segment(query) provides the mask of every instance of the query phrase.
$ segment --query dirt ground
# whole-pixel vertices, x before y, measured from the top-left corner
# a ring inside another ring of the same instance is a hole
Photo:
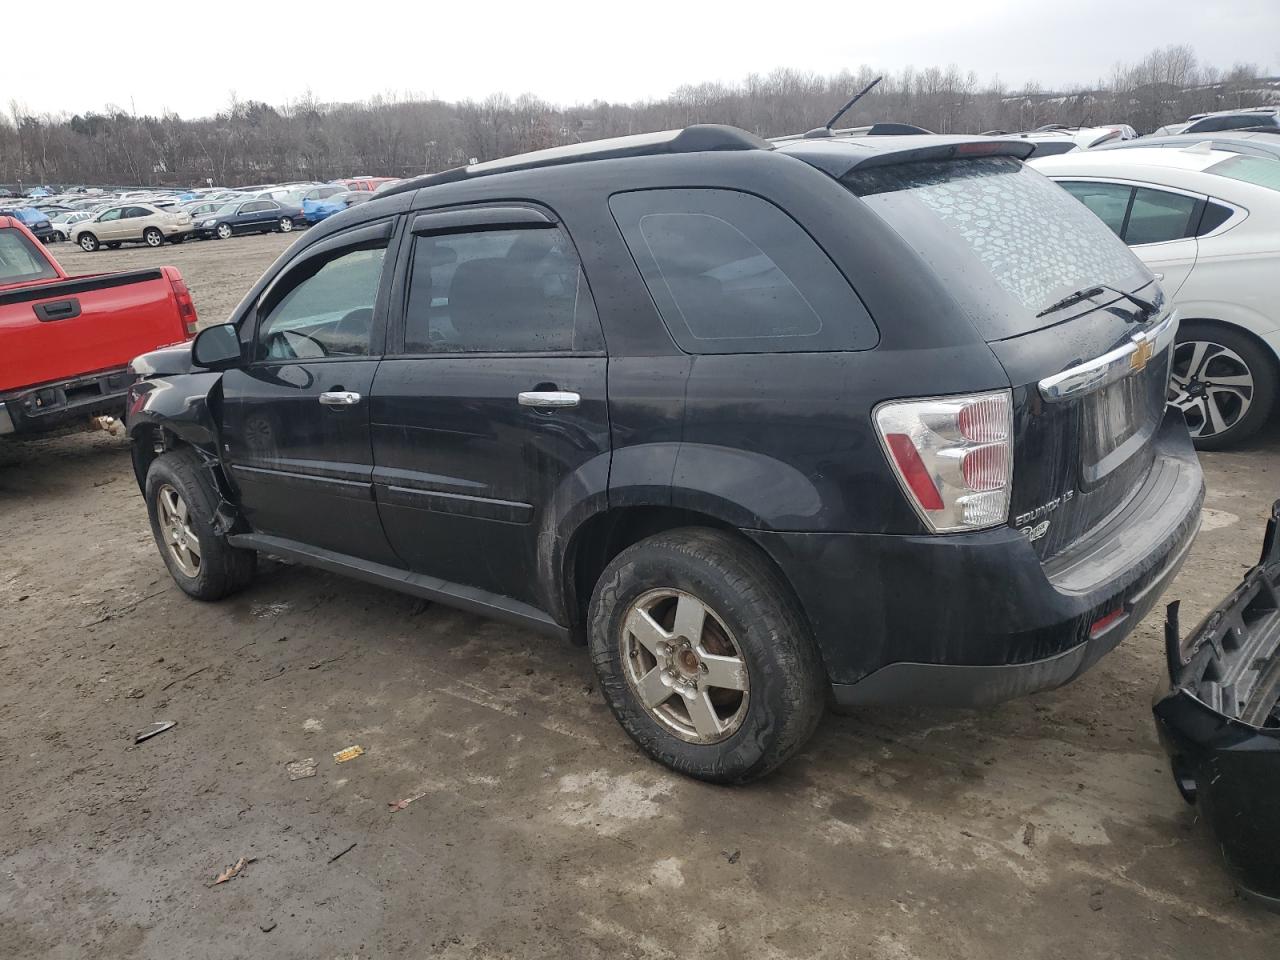
[[[219,605],[190,601],[171,583],[152,541],[124,441],[96,432],[0,447],[0,956],[19,958],[377,957],[760,958],[1275,958],[1280,952],[1280,921],[1235,897],[1211,842],[1175,791],[1153,732],[1149,704],[1164,670],[1157,616],[1070,688],[982,711],[871,710],[825,721],[806,751],[770,780],[744,788],[717,788],[670,775],[634,749],[601,702],[585,652],[523,631],[305,568],[266,562],[251,590]],[[1268,505],[1280,492],[1280,428],[1243,451],[1203,456],[1209,484],[1204,529],[1168,597],[1182,597],[1188,625],[1226,594],[1257,556]],[[55,249],[72,272],[174,263],[189,280],[205,323],[221,320],[288,238],[270,237],[92,254]],[[132,735],[155,720],[176,720],[174,728],[138,746]],[[286,763],[314,757],[316,776],[291,782]],[[256,858],[230,883],[211,882],[240,858]],[[356,743],[365,754],[339,765],[332,754]],[[399,812],[389,802],[419,797]]]

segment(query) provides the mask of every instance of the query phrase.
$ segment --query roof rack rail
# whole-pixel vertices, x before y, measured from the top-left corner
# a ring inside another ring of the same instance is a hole
[[[696,124],[682,129],[571,144],[472,164],[408,179],[375,191],[378,198],[428,187],[488,175],[589,161],[659,155],[721,151],[772,150],[770,142],[737,127],[717,124]]]
[[[933,131],[911,124],[892,121],[883,121],[865,126],[837,129],[819,128],[803,133],[770,138],[770,142],[775,144],[806,140],[834,139],[838,138],[874,136],[933,135]]]

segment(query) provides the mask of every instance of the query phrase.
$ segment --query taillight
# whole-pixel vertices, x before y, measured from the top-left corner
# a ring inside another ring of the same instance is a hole
[[[187,337],[193,337],[197,331],[198,325],[198,319],[195,309],[193,299],[187,286],[181,278],[170,278],[171,284],[178,307],[180,316],[185,328]]]
[[[933,532],[950,532],[985,528],[1006,522],[1012,483],[1012,392],[1005,390],[982,394],[885,402],[876,408],[873,416],[891,465],[918,514]]]

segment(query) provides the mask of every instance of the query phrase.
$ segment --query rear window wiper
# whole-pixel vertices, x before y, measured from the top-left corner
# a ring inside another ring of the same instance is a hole
[[[1052,304],[1036,314],[1037,318],[1043,317],[1049,314],[1094,297],[1106,291],[1112,292],[1131,301],[1146,315],[1154,314],[1157,309],[1156,304],[1139,296],[1105,284],[1101,284],[1075,292]]]
[[[1035,315],[1040,318],[1057,311],[1091,298],[1103,292],[1105,288],[1101,286],[1094,286],[1073,293],[1052,304]]]

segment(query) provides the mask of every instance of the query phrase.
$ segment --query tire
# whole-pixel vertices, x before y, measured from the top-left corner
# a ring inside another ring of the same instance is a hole
[[[1234,446],[1246,440],[1265,424],[1275,408],[1279,378],[1276,359],[1247,334],[1230,326],[1209,321],[1194,320],[1183,323],[1179,329],[1171,370],[1169,401],[1184,412],[1197,450],[1219,450]]]
[[[215,234],[218,239],[228,239],[233,235],[233,230],[229,224],[224,223],[216,226]]]
[[[164,243],[164,237],[161,231],[153,227],[145,230],[143,234],[143,241],[147,246],[155,248],[162,246]]]
[[[594,588],[588,615],[589,647],[605,699],[624,730],[654,759],[678,772],[709,782],[740,783],[764,776],[782,764],[806,742],[821,718],[828,690],[825,673],[809,629],[794,597],[761,553],[733,536],[712,529],[686,528],[656,535],[624,549],[607,567]],[[690,645],[678,624],[683,619],[686,624],[702,622],[698,640]],[[653,697],[648,707],[642,699],[642,690]],[[699,604],[706,618],[699,621]]]
[[[278,225],[279,232],[284,233],[291,232],[294,228],[294,223],[291,217],[280,217]]]
[[[88,232],[84,232],[79,235],[77,242],[81,249],[87,252],[96,252],[100,247],[100,243],[94,234]]]
[[[192,450],[174,450],[161,455],[149,467],[145,485],[145,499],[154,539],[171,576],[183,591],[197,599],[209,601],[220,599],[244,588],[252,580],[256,565],[256,552],[231,547],[224,536],[215,532],[212,525],[219,498],[212,479]]]

